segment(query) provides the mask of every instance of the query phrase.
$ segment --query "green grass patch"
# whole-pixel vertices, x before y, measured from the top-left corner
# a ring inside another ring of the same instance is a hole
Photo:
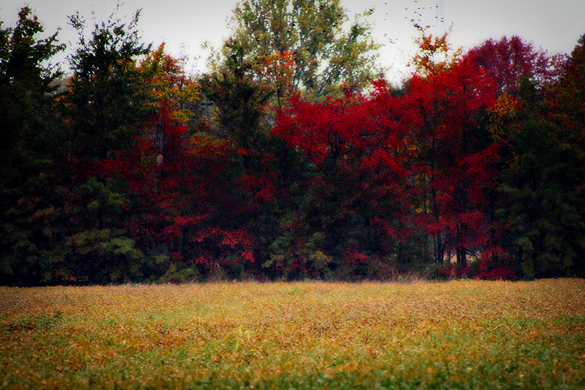
[[[382,389],[439,388],[462,389],[565,389],[585,388],[585,281],[580,278],[525,282],[456,281],[443,283],[392,284],[372,283],[287,283],[265,284],[256,283],[94,287],[0,288],[0,388],[17,389],[115,389],[227,389],[234,388],[277,389]]]

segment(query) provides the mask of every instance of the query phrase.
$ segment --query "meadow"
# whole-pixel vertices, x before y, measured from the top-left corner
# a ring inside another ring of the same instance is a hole
[[[0,287],[0,389],[159,389],[222,389],[235,388],[258,389],[398,389],[439,388],[462,389],[568,389],[585,388],[585,279],[550,279],[527,282],[471,281],[396,283],[239,283],[21,288]]]

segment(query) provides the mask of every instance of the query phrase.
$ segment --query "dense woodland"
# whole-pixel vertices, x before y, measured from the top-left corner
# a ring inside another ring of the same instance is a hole
[[[516,37],[489,40],[469,50],[452,50],[446,34],[436,38],[420,27],[419,52],[411,61],[412,76],[401,86],[390,85],[374,68],[376,45],[368,37],[367,13],[350,22],[337,2],[308,1],[303,13],[294,7],[274,8],[270,0],[243,2],[234,12],[232,37],[216,52],[208,74],[188,76],[181,61],[141,41],[138,15],[88,23],[78,14],[69,19],[79,33],[79,41],[69,62],[69,74],[49,64],[52,57],[64,49],[56,34],[41,40],[42,24],[25,6],[15,27],[0,26],[0,285],[33,285],[230,280],[396,280],[411,274],[431,278],[527,279],[564,276],[585,277],[585,34],[570,55],[551,55]]]

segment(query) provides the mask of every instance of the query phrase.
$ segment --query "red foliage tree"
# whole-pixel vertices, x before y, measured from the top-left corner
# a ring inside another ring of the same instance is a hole
[[[154,137],[145,136],[135,139],[135,148],[97,164],[105,177],[117,178],[125,185],[131,199],[127,206],[131,216],[125,225],[143,251],[166,254],[169,261],[185,266],[197,264],[212,271],[217,266],[235,266],[254,261],[253,250],[255,246],[255,238],[246,232],[245,228],[232,229],[224,224],[220,215],[225,197],[218,196],[222,191],[216,186],[221,170],[229,165],[230,149],[198,143],[193,148],[188,138],[187,127],[173,119],[175,108],[162,100],[157,113],[153,115],[151,123],[155,123],[157,136],[165,139],[163,153],[158,153]]]
[[[549,55],[543,51],[535,50],[532,44],[525,42],[517,35],[510,38],[504,37],[497,41],[490,39],[468,51],[466,57],[472,60],[479,71],[489,77],[496,83],[499,93],[507,93],[515,95],[522,79],[526,78],[541,85],[549,84],[559,77],[566,57],[562,55]]]
[[[440,263],[445,257],[450,258],[454,254],[459,264],[467,264],[467,254],[479,254],[489,246],[490,237],[489,233],[493,223],[486,211],[489,191],[494,189],[496,173],[494,164],[498,157],[498,144],[494,142],[486,129],[485,116],[486,110],[494,105],[496,96],[495,86],[491,79],[478,72],[470,57],[455,60],[451,66],[438,73],[428,75],[424,78],[414,75],[406,86],[407,92],[404,97],[405,125],[410,127],[411,144],[416,150],[416,177],[419,189],[418,212],[417,218],[419,225],[432,237],[434,257]]]
[[[368,266],[367,257],[373,255],[381,255],[390,261],[399,258],[401,239],[409,235],[405,232],[408,213],[411,208],[413,184],[407,179],[411,176],[409,162],[412,152],[406,143],[405,127],[400,126],[400,99],[390,94],[383,82],[376,82],[377,93],[371,98],[348,94],[342,99],[330,99],[321,104],[309,103],[293,97],[291,106],[278,118],[278,124],[272,133],[285,141],[289,147],[300,151],[316,167],[316,174],[304,184],[308,204],[297,210],[298,219],[290,225],[292,245],[294,252],[305,256],[309,274],[323,268],[323,262],[341,278],[366,276]]]
[[[328,216],[326,229],[333,229],[334,223],[351,224],[351,220],[361,220],[364,227],[377,237],[379,243],[382,238],[403,242],[408,235],[420,230],[432,237],[433,255],[438,262],[442,262],[446,254],[454,254],[461,264],[466,264],[468,254],[480,254],[491,245],[490,229],[495,226],[487,212],[488,194],[494,187],[495,170],[494,163],[497,159],[498,144],[493,142],[482,121],[484,112],[495,103],[495,88],[490,79],[478,74],[473,63],[464,59],[447,68],[423,78],[416,75],[408,82],[404,95],[393,94],[381,80],[374,84],[375,92],[369,97],[347,95],[344,99],[328,101],[322,104],[310,104],[297,98],[292,100],[291,107],[281,116],[273,134],[283,138],[291,148],[299,149],[318,169],[319,175],[307,184],[316,197],[332,200],[320,211]],[[356,256],[347,254],[365,253],[376,248],[370,243],[341,249],[346,261],[355,262]],[[384,254],[386,244],[376,247],[377,253]],[[337,187],[334,200],[330,191]]]

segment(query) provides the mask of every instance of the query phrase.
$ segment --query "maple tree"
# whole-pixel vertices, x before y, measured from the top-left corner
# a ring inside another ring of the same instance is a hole
[[[239,274],[245,266],[255,262],[256,237],[245,227],[250,211],[242,202],[247,203],[246,193],[256,190],[258,181],[265,183],[253,170],[257,165],[258,145],[252,141],[246,132],[257,131],[258,123],[245,121],[251,117],[248,110],[258,110],[254,98],[248,102],[240,99],[256,87],[244,79],[210,79],[194,82],[181,75],[173,58],[164,54],[164,48],[160,47],[139,64],[138,68],[148,84],[156,111],[149,113],[144,122],[144,129],[130,150],[117,152],[110,158],[101,160],[98,164],[102,173],[109,181],[117,183],[123,187],[128,200],[126,213],[129,217],[122,225],[148,258],[155,259],[160,275],[165,281],[225,272]],[[195,116],[192,110],[185,113],[184,99],[196,104],[200,91],[208,98],[220,98],[220,127],[215,129],[213,124],[192,128],[192,121],[186,122],[184,116]],[[216,90],[223,83],[237,87]],[[180,94],[183,87],[191,89],[185,94]]]
[[[484,213],[488,191],[494,188],[495,171],[492,165],[497,158],[497,144],[490,142],[489,131],[480,123],[482,111],[494,105],[495,97],[493,85],[475,73],[470,61],[461,61],[449,68],[423,78],[416,75],[408,82],[403,95],[392,95],[383,82],[378,82],[376,92],[370,99],[351,97],[321,104],[309,104],[295,100],[274,131],[293,148],[299,148],[316,166],[320,174],[310,184],[316,193],[313,205],[318,208],[313,214],[327,220],[325,231],[341,241],[338,245],[346,246],[354,234],[364,251],[369,241],[369,253],[384,254],[384,244],[375,245],[368,239],[373,233],[363,234],[367,228],[397,241],[419,228],[432,237],[434,261],[442,263],[447,252],[453,253],[464,266],[469,254],[479,254],[490,246],[489,227],[495,223]],[[362,226],[351,233],[342,231],[358,222]],[[358,249],[349,247],[340,252],[356,254]]]
[[[270,54],[259,56],[256,63],[252,68],[255,74],[268,85],[273,86],[277,101],[277,106],[281,109],[284,102],[288,101],[294,92],[293,81],[296,69],[294,54],[290,51],[275,52]]]
[[[148,81],[150,88],[150,94],[155,98],[152,103],[156,108],[165,102],[177,108],[173,113],[173,119],[186,124],[195,116],[194,109],[199,100],[199,88],[196,82],[187,76],[184,69],[184,63],[187,58],[175,58],[170,55],[165,53],[165,42],[156,49],[152,51],[144,58],[140,60],[137,68]]]
[[[498,87],[499,93],[507,93],[515,96],[522,79],[528,79],[542,87],[557,80],[562,71],[565,55],[549,55],[544,51],[535,49],[532,44],[526,42],[516,35],[509,38],[504,36],[497,41],[490,39],[471,49],[466,53],[466,57],[471,57],[476,65],[478,70],[494,81]]]
[[[371,254],[388,254],[391,241],[397,237],[395,224],[399,224],[399,215],[403,206],[408,207],[407,182],[400,180],[406,174],[401,162],[405,155],[396,152],[405,146],[400,133],[396,133],[396,124],[389,118],[387,128],[375,120],[371,110],[378,110],[377,114],[387,116],[387,107],[379,108],[363,98],[349,94],[344,98],[318,104],[301,101],[298,97],[292,100],[292,105],[279,118],[279,122],[272,133],[284,139],[290,148],[301,150],[304,156],[315,165],[316,171],[302,184],[304,194],[296,211],[294,220],[286,223],[283,237],[277,240],[273,260],[282,268],[284,259],[293,270],[299,268],[309,276],[341,277],[364,276],[368,263],[363,261]],[[287,250],[285,244],[291,246],[291,250]]]
[[[428,28],[424,28],[418,25],[415,25],[421,36],[414,39],[414,43],[418,46],[419,51],[415,53],[409,65],[415,67],[415,73],[421,75],[435,75],[443,71],[456,64],[462,54],[462,48],[453,49],[448,40],[449,35],[453,29],[451,28],[440,37],[435,36],[427,32]]]
[[[406,85],[410,125],[413,138],[411,144],[415,151],[417,166],[416,178],[420,194],[417,206],[420,222],[432,239],[433,256],[437,262],[448,261],[454,254],[460,266],[466,266],[468,255],[478,256],[490,246],[488,232],[493,224],[485,208],[489,191],[494,189],[496,173],[494,164],[498,157],[498,144],[493,141],[488,130],[485,113],[495,105],[496,92],[494,82],[477,71],[474,63],[469,56],[463,56],[456,51],[449,57],[450,47],[445,40],[446,36],[438,39],[422,30],[422,37],[418,41],[421,53],[415,56],[414,62],[421,73],[413,76]],[[438,53],[445,54],[446,59],[436,63],[434,56]]]

